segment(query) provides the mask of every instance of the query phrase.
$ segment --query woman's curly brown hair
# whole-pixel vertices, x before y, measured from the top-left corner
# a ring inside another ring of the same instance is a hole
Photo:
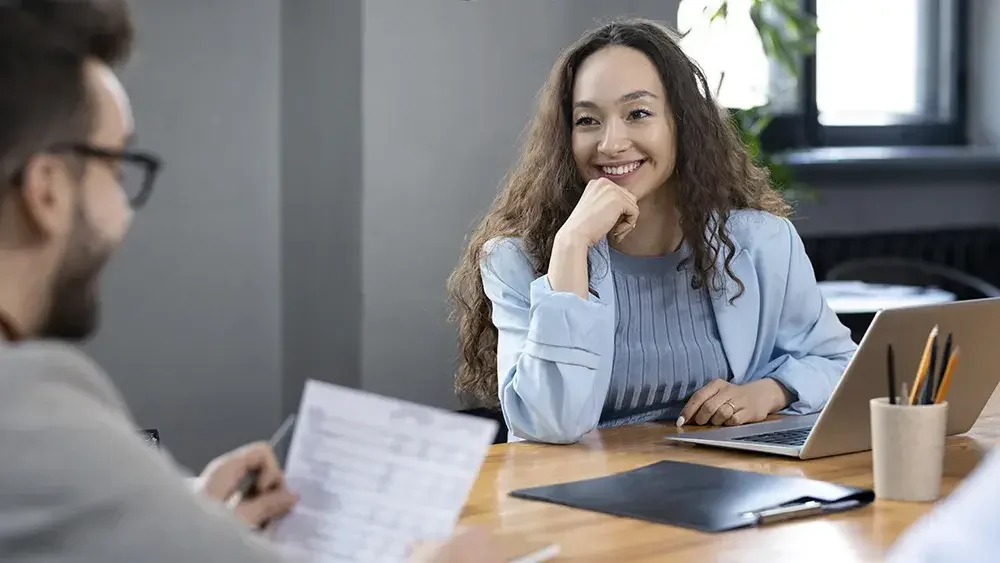
[[[572,96],[575,75],[586,57],[607,46],[626,46],[646,54],[659,72],[676,125],[677,154],[674,175],[683,236],[690,248],[688,267],[692,267],[696,285],[721,290],[723,280],[716,279],[716,264],[721,252],[725,273],[736,282],[742,295],[743,285],[730,268],[736,250],[727,230],[727,219],[732,209],[760,209],[785,217],[790,208],[781,195],[771,187],[768,172],[752,162],[729,115],[715,103],[703,71],[682,52],[673,30],[654,21],[633,19],[609,23],[584,35],[560,55],[544,86],[519,159],[489,211],[472,235],[458,267],[449,278],[448,287],[459,329],[460,364],[456,377],[456,390],[462,398],[493,408],[498,407],[497,330],[491,320],[491,305],[484,292],[480,268],[486,243],[497,237],[518,237],[539,276],[547,271],[555,235],[567,219],[583,193],[585,183],[576,166],[571,150]]]

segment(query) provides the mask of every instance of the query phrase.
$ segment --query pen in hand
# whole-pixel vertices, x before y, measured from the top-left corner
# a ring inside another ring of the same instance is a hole
[[[256,469],[248,472],[242,477],[237,485],[236,489],[226,502],[227,509],[234,510],[244,499],[254,487],[260,475],[260,471]],[[271,438],[269,444],[272,449],[276,448],[283,440],[292,427],[297,416],[293,414],[288,416]]]

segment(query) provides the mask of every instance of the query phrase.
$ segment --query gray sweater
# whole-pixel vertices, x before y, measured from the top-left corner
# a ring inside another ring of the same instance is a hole
[[[183,473],[165,453],[151,449],[144,443],[124,402],[106,375],[79,350],[64,344],[32,342],[13,345],[0,340],[0,560],[6,562],[185,563],[208,562],[275,563],[282,560],[275,551],[217,504],[191,491]]]
[[[615,351],[610,384],[601,419],[601,427],[615,426],[677,417],[692,394],[713,379],[731,379],[731,372],[720,338],[709,293],[705,288],[693,289],[690,268],[678,268],[687,253],[686,246],[676,252],[656,257],[635,257],[610,249],[611,267],[616,296]]]

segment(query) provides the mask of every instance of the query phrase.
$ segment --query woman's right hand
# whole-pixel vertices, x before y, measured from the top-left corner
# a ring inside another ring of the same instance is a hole
[[[606,178],[598,178],[589,182],[573,211],[557,235],[574,239],[590,248],[597,244],[603,238],[609,235],[621,239],[634,229],[639,212],[636,198],[632,193]]]
[[[632,193],[603,177],[589,182],[574,210],[555,236],[548,272],[548,279],[553,291],[572,293],[587,301],[589,293],[588,251],[604,237],[610,235],[621,239],[634,229],[639,212],[636,198]]]

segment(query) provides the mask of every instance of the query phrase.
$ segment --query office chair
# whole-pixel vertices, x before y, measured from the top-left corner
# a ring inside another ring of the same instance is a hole
[[[984,280],[947,266],[921,261],[898,258],[884,257],[886,258],[869,258],[845,262],[832,267],[827,275],[827,281],[858,281],[870,283],[900,285],[922,287],[933,287],[955,294],[958,300],[965,300],[1000,296],[1000,289]]]

